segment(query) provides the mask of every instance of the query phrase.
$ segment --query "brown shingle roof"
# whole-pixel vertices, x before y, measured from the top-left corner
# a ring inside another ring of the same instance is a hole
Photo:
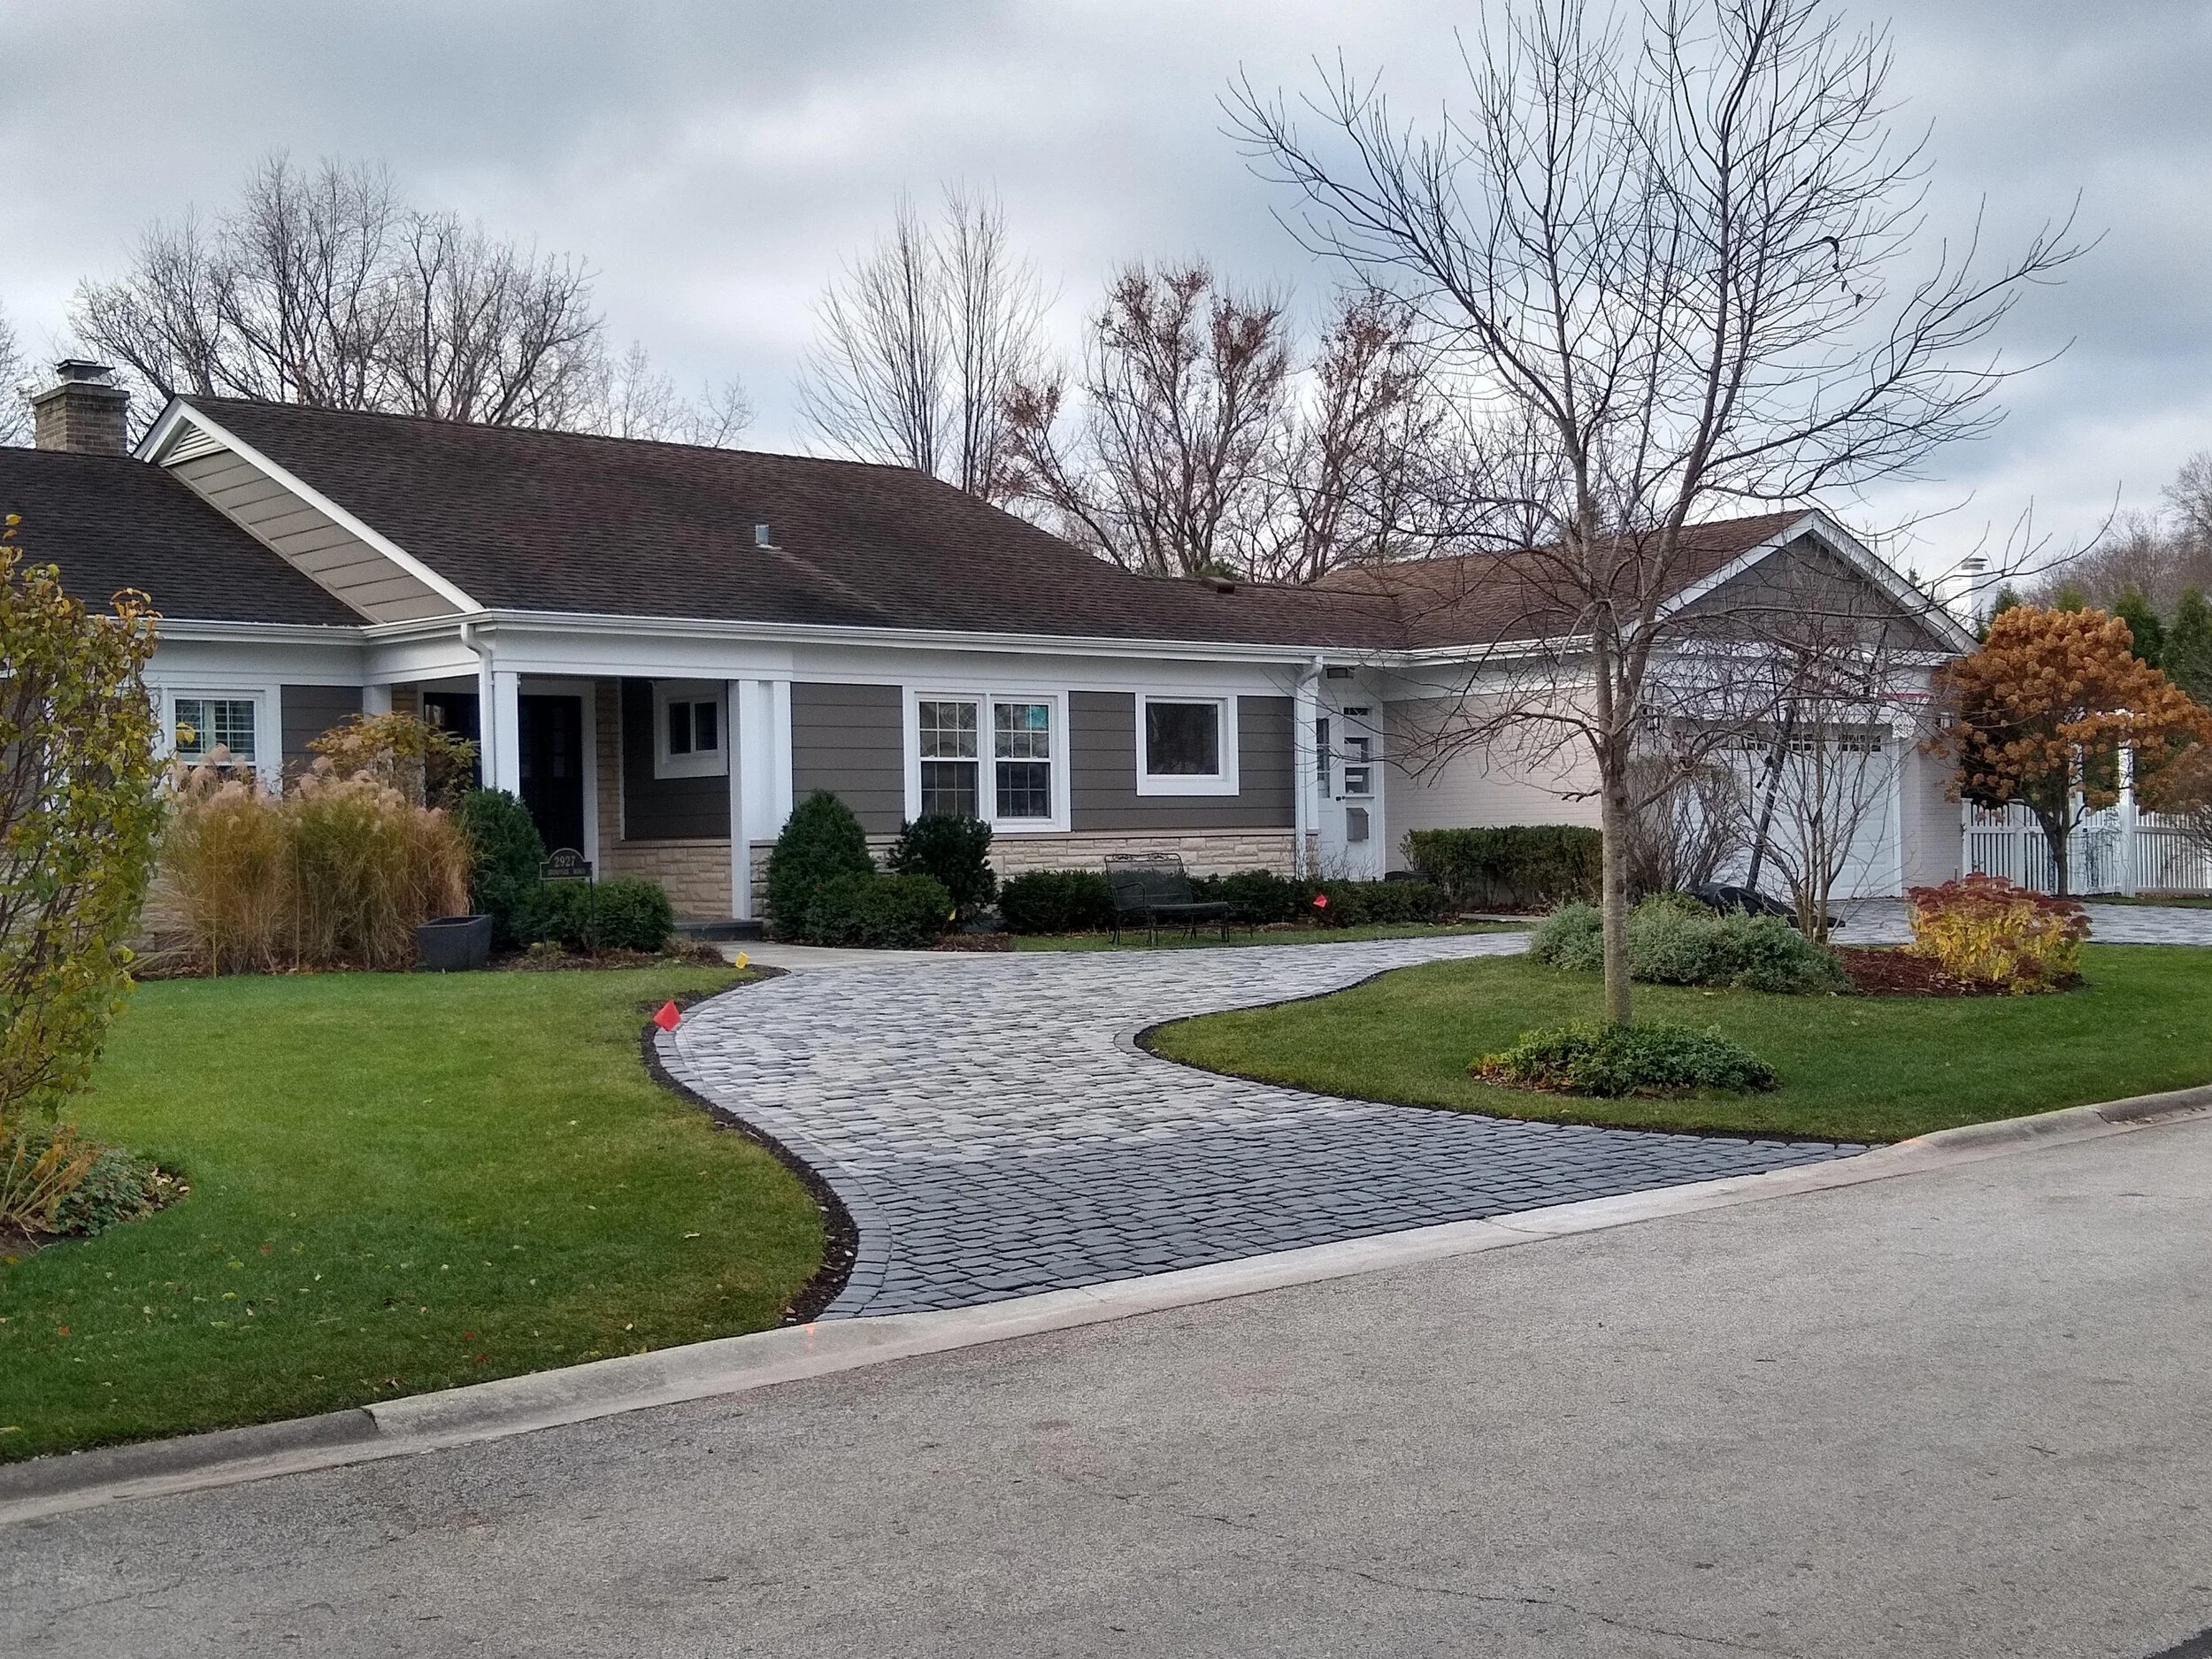
[[[928,475],[901,467],[233,400],[193,398],[193,406],[492,608],[859,627],[1298,646],[1343,651],[1469,645],[1533,635],[1551,625],[1532,555],[1475,555],[1345,569],[1312,588],[1245,583],[1225,595],[1202,582],[1134,576]],[[1777,512],[1693,527],[1680,580],[1686,586],[1769,539],[1801,515]],[[764,522],[776,546],[757,547],[754,526]]]
[[[947,484],[908,468],[227,400],[192,399],[216,423],[348,510],[488,607],[837,626],[1367,648],[1393,642],[1393,609],[1372,597],[1255,584],[1220,595],[1202,583],[1133,576]],[[757,523],[769,524],[774,549],[754,545]]]
[[[170,618],[347,626],[360,624],[360,615],[256,541],[178,480],[131,457],[26,449],[0,449],[0,514],[17,512],[22,518],[17,539],[28,562],[58,565],[67,591],[97,609],[121,588],[148,592],[160,613]]]

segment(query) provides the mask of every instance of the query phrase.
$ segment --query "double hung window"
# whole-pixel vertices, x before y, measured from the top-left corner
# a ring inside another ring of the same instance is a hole
[[[979,696],[924,696],[915,702],[920,814],[976,818],[996,824],[1043,826],[1056,818],[1056,704],[1052,701]]]
[[[191,764],[208,761],[219,748],[231,762],[250,766],[257,762],[257,706],[253,699],[179,695],[173,702],[173,737],[176,757]]]
[[[978,703],[960,700],[922,700],[918,704],[921,788],[920,816],[979,818]]]

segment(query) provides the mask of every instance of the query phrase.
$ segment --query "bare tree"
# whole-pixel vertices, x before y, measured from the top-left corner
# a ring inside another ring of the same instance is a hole
[[[401,228],[395,278],[389,283],[393,315],[378,353],[392,379],[391,396],[409,412],[480,424],[573,428],[588,423],[604,357],[603,322],[590,303],[590,276],[580,261],[526,251],[449,214],[413,214]]]
[[[1016,385],[1032,371],[1044,301],[1035,273],[1009,252],[1003,211],[995,198],[948,188],[941,225],[926,224],[909,197],[898,200],[890,234],[826,289],[818,305],[819,337],[806,361],[798,388],[801,410],[829,445],[855,458],[913,467],[987,499],[1002,498],[1006,403]]]
[[[4,312],[0,312],[0,446],[19,446],[30,436],[33,416],[28,403],[27,365],[19,349],[14,329]]]
[[[751,424],[756,413],[741,381],[733,379],[718,387],[705,386],[697,398],[685,398],[670,375],[656,368],[642,346],[634,342],[624,357],[604,363],[589,429],[610,435],[717,448],[735,446]]]
[[[150,396],[140,401],[146,419],[177,392],[391,411],[489,424],[601,430],[614,419],[608,389],[619,380],[653,381],[650,372],[611,363],[588,268],[572,257],[540,255],[457,217],[409,208],[384,167],[326,160],[311,172],[279,153],[254,169],[234,209],[209,223],[192,211],[144,233],[122,278],[79,283],[72,310],[73,328],[88,347],[119,363]],[[688,403],[655,384],[662,426],[733,435],[729,416],[743,405],[741,390]]]
[[[1746,835],[1746,811],[1740,779],[1728,765],[1708,759],[1682,765],[1671,756],[1651,752],[1631,763],[1633,790],[1644,804],[1631,822],[1625,856],[1629,890],[1638,897],[1661,892],[1688,892],[1711,883],[1742,850]]]
[[[1294,582],[1312,582],[1347,564],[1387,560],[1435,550],[1444,518],[1438,510],[1457,491],[1456,469],[1467,462],[1467,452],[1454,442],[1448,408],[1436,395],[1428,359],[1406,307],[1381,294],[1363,293],[1344,301],[1323,339],[1312,367],[1311,399],[1286,443],[1279,474],[1288,511],[1269,546],[1256,550],[1255,573]]]
[[[1311,582],[1344,563],[1394,557],[1420,547],[1443,424],[1405,308],[1378,294],[1343,300],[1302,373],[1286,301],[1222,286],[1202,260],[1164,265],[1129,265],[1117,273],[1093,321],[1074,399],[1063,373],[1022,385],[1009,403],[1010,495],[1039,508],[1057,530],[1125,568],[1159,575],[1233,575]]]
[[[1235,118],[1259,165],[1302,196],[1307,239],[1373,287],[1399,294],[1452,350],[1462,379],[1525,449],[1471,507],[1471,532],[1487,517],[1547,527],[1493,599],[1513,619],[1494,632],[1509,641],[1463,686],[1451,744],[1532,725],[1587,751],[1601,808],[1607,1014],[1629,1018],[1624,843],[1637,803],[1630,764],[1647,733],[1713,691],[1679,666],[1683,644],[1715,634],[1714,609],[1675,603],[1707,566],[1694,526],[1717,506],[1798,502],[1911,469],[1940,446],[1987,430],[2006,371],[1986,349],[1993,331],[2027,284],[2054,278],[2075,250],[2048,227],[2016,258],[1985,271],[1972,242],[1915,279],[1895,280],[1918,227],[1920,162],[1887,132],[1887,39],[1878,31],[1847,35],[1821,0],[1659,0],[1632,32],[1571,0],[1533,0],[1511,10],[1469,57],[1467,108],[1425,134],[1401,126],[1378,91],[1340,73],[1307,107],[1319,122],[1314,136],[1281,104],[1241,88]]]
[[[1288,441],[1290,356],[1281,303],[1217,288],[1210,268],[1196,260],[1159,268],[1135,263],[1118,272],[1093,325],[1082,371],[1083,408],[1071,439],[1061,434],[1065,381],[1057,376],[1020,388],[1009,404],[1014,495],[1046,507],[1071,538],[1126,568],[1156,575],[1230,573],[1274,508],[1275,462]]]

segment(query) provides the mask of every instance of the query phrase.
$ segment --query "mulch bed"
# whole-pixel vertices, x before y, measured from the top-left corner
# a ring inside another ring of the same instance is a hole
[[[1935,960],[1893,949],[1839,947],[1837,952],[1857,992],[1870,996],[1959,997],[2004,995],[2001,987],[1960,979],[1946,972]]]
[[[1013,936],[1008,933],[953,933],[941,938],[929,948],[933,950],[949,952],[992,952],[1010,951],[1016,948]]]

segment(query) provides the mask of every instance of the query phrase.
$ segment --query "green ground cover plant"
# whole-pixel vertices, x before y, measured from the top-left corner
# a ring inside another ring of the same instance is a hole
[[[641,1023],[662,1000],[733,982],[726,969],[654,968],[541,974],[296,975],[157,982],[138,987],[73,1117],[89,1135],[140,1150],[187,1179],[190,1196],[150,1216],[0,1265],[0,1458],[270,1420],[770,1326],[817,1267],[822,1248],[818,1210],[774,1158],[650,1080],[637,1052]]]
[[[1716,1030],[1654,1023],[1628,1025],[1578,1022],[1523,1034],[1510,1048],[1477,1061],[1469,1070],[1486,1081],[1605,1098],[1645,1095],[1669,1097],[1709,1089],[1732,1093],[1770,1090],[1777,1081],[1771,1068]]]
[[[1842,994],[1851,986],[1835,954],[1802,936],[1780,918],[1716,913],[1684,895],[1661,894],[1639,903],[1629,921],[1628,956],[1632,979],[1648,984],[1743,988],[1786,995]],[[1530,956],[1540,963],[1570,972],[1597,973],[1603,964],[1600,912],[1589,903],[1573,902],[1556,910],[1534,931]]]
[[[1491,1086],[1468,1074],[1469,1062],[1507,1048],[1530,1030],[1602,1018],[1598,977],[1562,973],[1524,957],[1486,958],[1405,969],[1321,999],[1177,1021],[1152,1033],[1158,1053],[1205,1068],[1344,1095],[1539,1119],[1891,1141],[1950,1126],[2212,1082],[2212,958],[2191,947],[2090,946],[2084,951],[2084,985],[2062,995],[2020,998],[1803,997],[1658,986],[1639,991],[1639,1018],[1719,1031],[1774,1067],[1778,1085],[1770,1094],[1667,1100],[1596,1100]]]

